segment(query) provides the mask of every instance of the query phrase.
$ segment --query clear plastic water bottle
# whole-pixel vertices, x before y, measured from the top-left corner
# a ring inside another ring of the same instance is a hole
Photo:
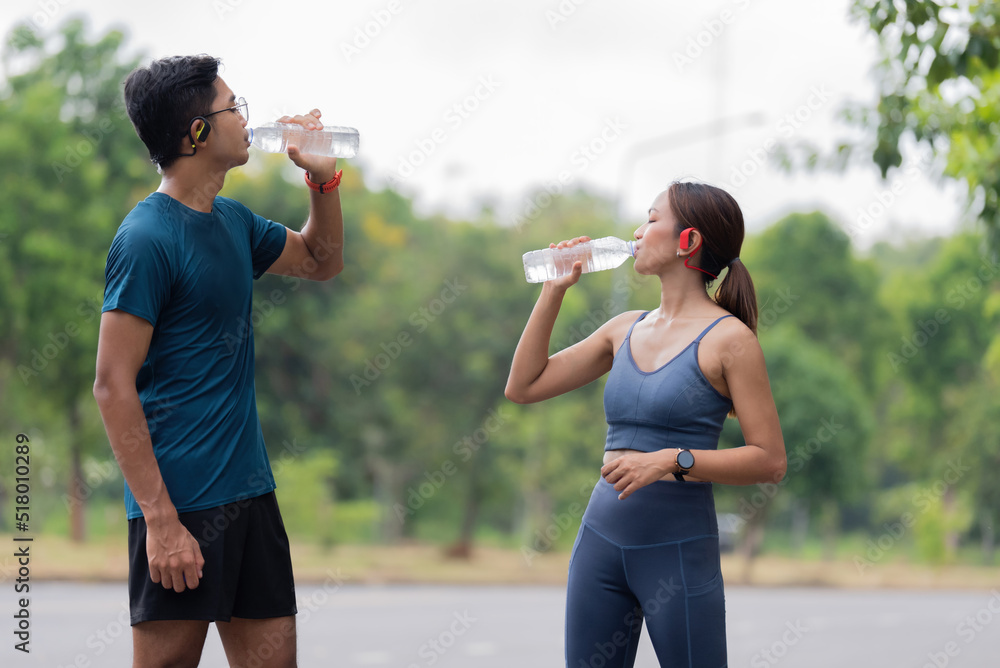
[[[619,266],[629,257],[634,257],[635,250],[634,241],[627,241],[614,237],[605,237],[562,249],[549,248],[524,253],[523,258],[526,280],[530,283],[537,283],[552,280],[570,274],[575,261],[581,261],[583,273],[612,269]]]
[[[347,127],[325,126],[320,130],[309,130],[296,123],[266,123],[250,130],[250,140],[252,145],[261,150],[273,153],[285,153],[288,145],[296,145],[302,153],[341,158],[352,158],[357,155],[359,147],[359,132],[354,128]]]

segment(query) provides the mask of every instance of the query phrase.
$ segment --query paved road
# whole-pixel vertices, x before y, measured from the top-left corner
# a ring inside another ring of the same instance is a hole
[[[299,586],[299,665],[356,668],[459,668],[557,668],[562,665],[563,589],[555,587],[508,587],[340,586],[331,581],[325,586]],[[766,589],[730,587],[727,593],[730,666],[795,668],[895,667],[906,668],[995,668],[1000,665],[1000,585],[996,590],[979,592],[844,591],[823,589]],[[13,650],[15,602],[9,588],[0,598],[1,638],[0,667],[129,667],[130,647],[124,585],[60,583],[32,584],[30,657]],[[212,628],[201,666],[226,666],[222,648]],[[658,664],[646,638],[635,666],[654,667]]]

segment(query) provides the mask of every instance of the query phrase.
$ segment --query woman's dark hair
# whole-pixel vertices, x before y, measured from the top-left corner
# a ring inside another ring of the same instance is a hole
[[[686,182],[673,182],[668,189],[670,207],[678,226],[678,235],[683,229],[694,227],[700,232],[704,240],[699,260],[700,268],[717,277],[728,264],[728,272],[714,295],[716,303],[739,319],[756,334],[757,330],[758,308],[755,290],[750,274],[742,262],[730,262],[739,256],[745,232],[743,216],[738,204],[730,194],[719,188],[705,184]],[[714,279],[708,274],[699,272],[708,288]]]
[[[202,54],[201,55],[168,57],[153,61],[148,67],[140,67],[129,74],[124,83],[124,98],[128,115],[139,137],[147,147],[151,160],[161,168],[168,168],[179,156],[177,150],[180,139],[189,132],[189,123],[195,117],[209,113],[216,95],[214,83],[218,76],[220,59]]]

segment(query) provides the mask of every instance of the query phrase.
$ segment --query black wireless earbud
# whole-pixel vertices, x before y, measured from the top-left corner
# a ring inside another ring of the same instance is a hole
[[[192,141],[192,148],[196,150],[196,145],[193,143],[195,140],[204,141],[211,131],[211,126],[205,117],[200,116],[192,119],[192,122],[198,120],[202,120],[202,125]]]
[[[203,126],[199,130],[197,136],[197,140],[201,141],[205,140],[211,131],[211,126],[207,120],[202,117],[197,117],[203,122]]]

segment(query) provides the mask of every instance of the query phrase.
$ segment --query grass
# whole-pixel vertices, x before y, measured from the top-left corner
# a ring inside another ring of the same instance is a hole
[[[526,556],[518,550],[495,547],[477,547],[469,560],[448,558],[442,547],[427,544],[375,545],[340,545],[328,548],[297,541],[292,547],[297,583],[320,583],[332,579],[359,584],[411,583],[500,585],[525,584],[561,586],[565,584],[569,553],[562,551]],[[935,567],[909,563],[898,559],[881,561],[860,566],[853,559],[840,556],[830,562],[815,558],[798,559],[778,554],[767,554],[756,559],[749,570],[738,556],[726,553],[723,557],[723,572],[728,585],[779,586],[818,586],[842,588],[915,588],[988,589],[996,586],[996,567],[958,565]],[[39,580],[125,581],[127,577],[127,547],[123,536],[76,544],[63,537],[43,535],[31,542],[31,578]],[[10,580],[16,576],[17,565],[13,557],[5,557],[0,563],[0,580]],[[0,535],[0,541],[12,546],[11,535]]]

